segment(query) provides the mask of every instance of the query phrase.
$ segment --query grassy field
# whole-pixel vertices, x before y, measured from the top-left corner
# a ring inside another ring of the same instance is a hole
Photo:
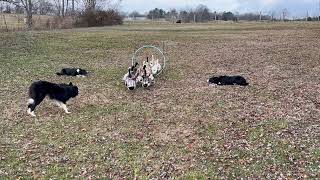
[[[133,179],[229,179],[252,178],[274,179],[285,178],[291,179],[302,178],[316,179],[320,177],[320,37],[320,25],[304,23],[249,23],[227,24],[215,24],[181,25],[151,24],[127,25],[104,28],[99,28],[32,32],[0,33],[0,40],[0,179],[33,178],[55,178],[59,179],[82,178]],[[166,45],[165,52],[169,59],[167,69],[157,80],[156,86],[148,90],[140,89],[130,93],[123,85],[121,79],[130,63],[130,59],[134,50],[143,45],[150,44],[161,46],[163,41]],[[27,94],[28,86],[35,80],[46,80],[58,83],[67,83],[71,81],[80,88],[80,95],[69,103],[70,116],[55,107],[49,100],[45,100],[37,110],[38,118],[32,118],[26,115]],[[206,80],[210,75],[237,75],[245,76],[251,84],[247,87],[208,87]],[[88,78],[59,77],[54,74],[63,67],[83,67],[92,72]]]

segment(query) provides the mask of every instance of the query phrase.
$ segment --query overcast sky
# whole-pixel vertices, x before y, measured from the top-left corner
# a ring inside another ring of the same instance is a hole
[[[267,13],[271,11],[275,11],[279,12],[283,9],[286,8],[289,12],[291,16],[305,16],[308,10],[312,16],[317,16],[319,9],[319,0],[123,0],[121,4],[121,9],[126,12],[130,12],[135,10],[139,12],[144,13],[154,8],[161,8],[167,10],[172,8],[181,9],[186,9],[195,7],[200,4],[207,5],[211,10],[222,11],[230,11],[243,13],[244,12],[257,12],[261,11]]]

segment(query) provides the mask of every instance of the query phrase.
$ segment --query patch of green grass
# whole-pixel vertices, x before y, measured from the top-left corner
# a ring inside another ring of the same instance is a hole
[[[315,158],[319,158],[320,160],[320,148],[317,148],[313,150],[313,153],[312,153]]]
[[[6,153],[5,151],[0,157],[6,157],[0,161],[0,171],[7,174],[0,174],[0,178],[1,176],[6,177],[11,177],[13,176],[18,177],[22,176],[28,178],[26,177],[30,177],[30,174],[25,171],[27,168],[28,167],[25,161],[26,161],[25,156],[24,158],[21,151],[12,149],[6,148]]]
[[[275,163],[281,166],[285,167],[286,165],[286,164],[290,163],[289,158],[290,154],[291,156],[293,152],[292,151],[293,149],[289,147],[289,144],[285,141],[277,141],[279,142],[272,143],[272,147],[274,158],[274,163]]]
[[[265,160],[260,160],[256,161],[248,166],[248,168],[249,172],[253,172],[252,173],[257,175],[261,174],[267,170],[272,163],[269,162],[271,161]]]
[[[311,175],[312,178],[318,178],[318,177],[320,170],[320,163],[312,163],[308,165],[306,169],[307,169],[307,170]]]
[[[171,69],[166,69],[165,72],[164,77],[160,77],[161,79],[165,79],[173,81],[177,81],[182,79],[182,76],[179,71],[174,71],[176,70],[169,68]]]
[[[103,77],[104,80],[107,81],[121,81],[122,78],[125,73],[125,72],[122,68],[118,67],[110,67],[107,69],[100,69],[99,71],[99,69],[95,71],[95,75]]]
[[[287,129],[289,125],[288,121],[287,121],[284,119],[271,119],[266,121],[261,125],[263,126],[269,130],[272,131],[278,131],[282,130]]]
[[[45,171],[46,176],[43,178],[48,179],[64,179],[66,180],[72,178],[72,176],[70,174],[70,170],[67,166],[63,166],[55,164],[54,165],[50,165],[47,167],[46,168],[46,173]]]
[[[288,129],[289,125],[288,121],[281,119],[269,119],[261,122],[255,127],[250,129],[250,132],[248,137],[250,141],[258,141],[262,139],[270,139],[272,135],[282,130]]]
[[[218,127],[213,125],[209,125],[207,128],[208,134],[211,134],[209,135],[213,136],[217,134]]]
[[[194,172],[189,172],[184,175],[180,177],[178,177],[178,179],[183,180],[205,180],[209,178],[214,178],[214,179],[218,177],[218,175],[212,172],[209,173],[205,171],[192,171]]]
[[[265,131],[263,127],[258,127],[252,130],[251,131],[249,135],[249,140],[251,141],[255,141],[260,139],[264,137],[263,136],[267,135],[265,133]]]
[[[221,108],[223,108],[225,106],[225,102],[220,100],[219,100],[216,102],[218,107]]]
[[[92,105],[90,105],[85,109],[87,110],[86,113],[87,115],[102,116],[108,115],[114,113],[124,112],[128,110],[127,107],[129,106],[121,105],[112,105],[104,107]]]

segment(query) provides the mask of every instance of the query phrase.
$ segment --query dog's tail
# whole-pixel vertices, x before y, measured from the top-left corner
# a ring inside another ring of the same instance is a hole
[[[34,106],[35,102],[33,98],[29,98],[28,101],[28,108],[32,108],[30,107]]]
[[[29,98],[28,101],[28,108],[27,113],[32,116],[35,117],[34,111],[36,106],[35,101],[33,98]]]
[[[28,101],[28,108],[27,113],[33,117],[37,117],[36,116],[34,112],[36,105],[34,101],[35,100],[30,98]]]

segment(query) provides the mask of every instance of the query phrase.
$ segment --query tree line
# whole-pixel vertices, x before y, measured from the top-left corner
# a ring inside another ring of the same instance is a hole
[[[145,17],[152,20],[159,19],[165,19],[169,21],[180,20],[185,23],[192,22],[206,22],[215,20],[232,21],[244,20],[247,21],[262,21],[266,20],[273,21],[288,21],[289,13],[288,9],[284,9],[277,13],[275,11],[271,11],[266,14],[260,13],[262,12],[256,13],[235,13],[226,11],[222,12],[212,11],[205,5],[198,5],[195,9],[181,10],[172,9],[168,11],[159,8],[151,9],[148,13],[144,15],[139,13],[135,11],[131,13],[129,13],[129,17],[135,18],[136,17]],[[320,18],[316,17],[313,18],[308,16],[307,19],[308,21],[315,20]],[[294,20],[299,20],[298,18]],[[281,16],[277,16],[277,14]]]
[[[183,10],[177,11],[176,9],[172,9],[168,11],[167,12],[161,9],[156,8],[152,10],[150,10],[146,16],[149,19],[157,19],[176,20],[180,20],[187,23],[190,22],[206,22],[214,20],[232,21],[236,21],[239,19],[246,19],[251,20],[256,19],[256,15],[254,14],[246,14],[239,16],[238,14],[238,16],[231,12],[212,12],[207,6],[203,5],[200,5],[196,7],[198,8],[187,10]]]

